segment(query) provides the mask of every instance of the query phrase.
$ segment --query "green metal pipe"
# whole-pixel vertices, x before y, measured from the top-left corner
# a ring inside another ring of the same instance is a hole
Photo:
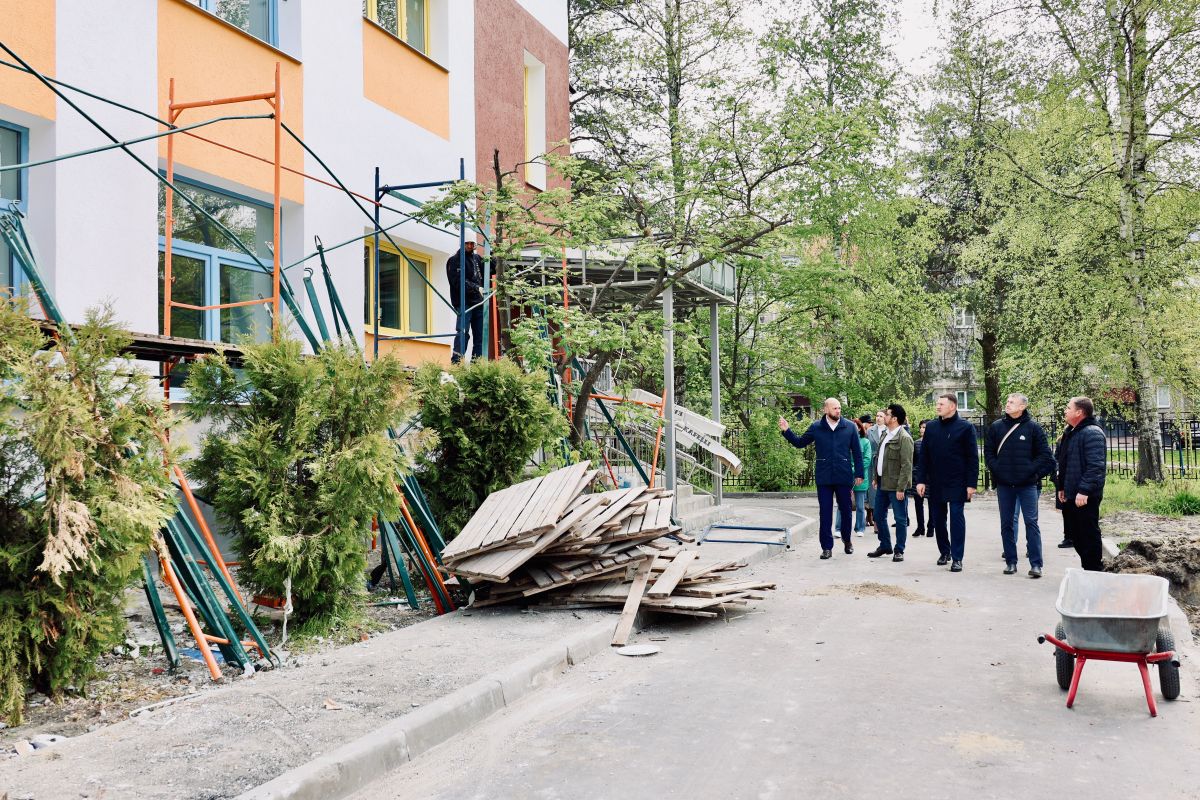
[[[144,590],[151,609],[155,624],[163,646],[165,654],[173,670],[181,665],[178,650],[167,619],[164,608],[153,577],[150,562],[147,556],[142,555],[143,568]]]
[[[403,562],[403,556],[398,538],[394,529],[389,522],[380,517],[380,523],[381,541],[385,547],[389,547],[388,552],[395,567],[400,575],[403,586],[410,605],[414,610],[420,607],[407,569]]]
[[[330,341],[329,333],[310,274],[305,274],[302,279],[305,287],[316,322],[323,341],[327,342]]]
[[[172,557],[172,563],[195,608],[213,635],[233,641],[226,629],[221,624],[222,615],[216,605],[216,599],[207,583],[187,546],[176,520],[172,518],[167,521],[165,540]],[[243,667],[246,662],[240,660],[237,652],[231,644],[217,644],[218,648],[227,661]],[[196,643],[201,647],[210,645],[205,641]]]

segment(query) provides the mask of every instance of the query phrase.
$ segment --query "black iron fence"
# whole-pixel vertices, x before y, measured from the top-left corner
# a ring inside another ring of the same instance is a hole
[[[1164,474],[1169,479],[1200,479],[1200,413],[1160,413],[1158,417]],[[1097,417],[1108,438],[1108,474],[1132,477],[1136,472],[1139,459],[1137,421],[1112,415]],[[751,466],[753,459],[765,457],[760,448],[751,447],[748,434],[739,428],[729,427],[724,442],[748,467],[738,476],[726,475],[723,483],[730,491],[754,491],[763,489],[755,484],[757,475],[762,474]],[[803,488],[811,485],[813,478],[811,461],[806,460],[793,468],[787,488]],[[983,465],[982,452],[986,422],[982,415],[963,415],[975,425],[980,445],[980,487],[990,487],[990,477]],[[1061,417],[1034,417],[1046,432],[1052,447],[1061,434],[1065,423]],[[775,479],[771,488],[777,490],[782,488]]]

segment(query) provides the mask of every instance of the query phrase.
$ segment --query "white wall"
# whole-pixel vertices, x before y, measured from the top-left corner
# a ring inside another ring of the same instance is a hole
[[[568,41],[568,21],[567,0],[518,0],[519,4],[565,45]]]

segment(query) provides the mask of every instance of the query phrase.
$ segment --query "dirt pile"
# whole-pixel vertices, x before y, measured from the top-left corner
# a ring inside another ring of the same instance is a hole
[[[1200,607],[1200,537],[1178,536],[1159,539],[1132,539],[1118,555],[1105,566],[1108,572],[1151,574],[1166,578],[1171,586],[1171,593],[1179,602]]]

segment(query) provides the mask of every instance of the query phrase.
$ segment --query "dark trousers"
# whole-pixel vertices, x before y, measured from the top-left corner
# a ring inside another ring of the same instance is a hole
[[[479,305],[467,311],[465,317],[460,315],[453,348],[452,359],[453,364],[459,362],[466,350],[469,332],[472,346],[472,359],[479,359],[483,353],[483,324],[485,309],[485,305]]]
[[[919,495],[913,494],[912,498],[914,502],[914,508],[916,523],[916,530],[924,532],[926,528],[925,506],[926,500]]]
[[[936,531],[936,538],[940,555],[947,556],[956,561],[963,560],[965,549],[965,502],[949,502],[936,498],[929,498],[930,506],[930,516],[929,523]]]
[[[833,509],[835,497],[840,516],[840,534],[843,541],[848,543],[851,539],[851,521],[853,509],[852,487],[848,485],[817,485],[819,507],[819,539],[822,550],[832,550],[834,543],[832,533]]]
[[[1073,498],[1069,498],[1063,508],[1064,536],[1074,542],[1074,547],[1080,558],[1082,569],[1093,571],[1103,571],[1103,550],[1099,520],[1100,496],[1091,496],[1085,506],[1077,508]]]

